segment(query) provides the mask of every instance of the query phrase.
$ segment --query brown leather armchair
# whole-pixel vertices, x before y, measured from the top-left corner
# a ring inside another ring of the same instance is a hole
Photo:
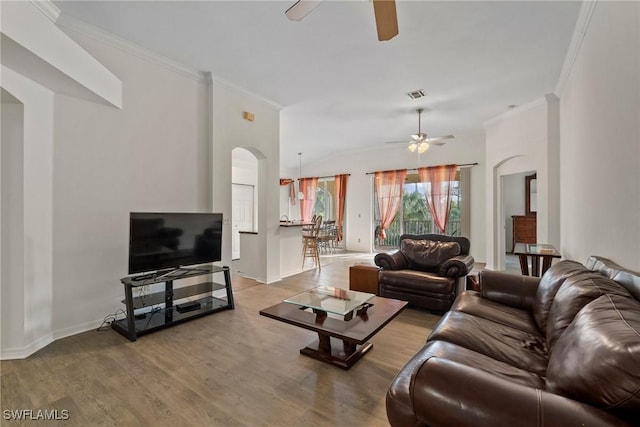
[[[376,265],[382,268],[378,276],[380,296],[408,301],[412,305],[438,312],[445,312],[450,308],[459,290],[464,288],[465,276],[472,270],[475,260],[469,255],[470,243],[467,238],[430,234],[419,235],[405,234],[400,237],[400,249],[393,254],[381,253],[377,254],[374,259]]]

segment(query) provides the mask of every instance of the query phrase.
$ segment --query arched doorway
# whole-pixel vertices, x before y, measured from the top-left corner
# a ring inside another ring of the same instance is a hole
[[[238,147],[232,151],[232,259],[237,261],[240,257],[240,232],[258,232],[258,195],[259,189],[258,164],[258,160],[252,152],[246,149]]]

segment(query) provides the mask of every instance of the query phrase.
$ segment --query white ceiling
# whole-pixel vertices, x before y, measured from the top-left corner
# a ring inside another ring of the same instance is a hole
[[[186,65],[204,71],[283,106],[281,118],[281,167],[298,167],[298,152],[302,152],[305,165],[339,151],[384,145],[386,141],[404,140],[417,131],[417,107],[424,107],[423,130],[430,136],[449,134],[460,135],[482,131],[484,122],[506,111],[509,105],[525,104],[553,91],[558,79],[581,6],[580,1],[397,1],[399,35],[387,42],[377,41],[372,3],[368,1],[325,1],[300,22],[289,21],[283,13],[295,0],[281,1],[209,1],[187,2],[145,1],[139,2],[55,1],[63,13],[87,22]],[[413,101],[404,93],[423,88],[429,95]]]

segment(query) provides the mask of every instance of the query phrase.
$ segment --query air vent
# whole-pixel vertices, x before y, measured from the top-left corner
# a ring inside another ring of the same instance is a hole
[[[415,91],[414,91],[407,93],[407,97],[408,96],[412,99],[417,99],[426,96],[424,90],[417,90]]]

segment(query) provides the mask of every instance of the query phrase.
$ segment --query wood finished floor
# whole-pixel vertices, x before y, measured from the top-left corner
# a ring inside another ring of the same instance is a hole
[[[0,362],[1,409],[67,409],[70,420],[58,422],[65,426],[387,426],[385,407],[385,393],[395,374],[424,345],[427,335],[440,317],[424,311],[408,308],[372,338],[373,349],[348,372],[298,354],[300,349],[316,339],[314,333],[258,315],[260,310],[300,291],[320,285],[348,288],[349,266],[359,262],[371,262],[372,255],[346,254],[323,257],[322,267],[267,285],[238,277],[233,278],[235,310],[221,312],[145,336],[133,343],[111,330],[102,332],[90,331],[57,341],[26,359]],[[1,418],[1,425],[48,425],[43,421],[15,422]]]

